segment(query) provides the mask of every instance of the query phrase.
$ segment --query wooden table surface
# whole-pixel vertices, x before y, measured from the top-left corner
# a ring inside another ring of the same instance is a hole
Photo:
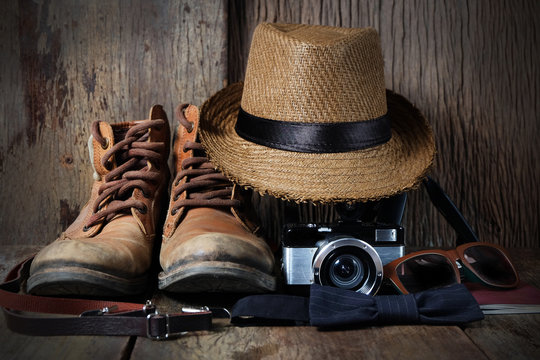
[[[259,327],[242,328],[220,323],[212,331],[192,332],[174,340],[154,341],[144,338],[128,337],[71,336],[53,337],[34,337],[17,334],[7,329],[4,321],[0,322],[0,359],[188,359],[322,359],[329,358],[350,359],[453,359],[457,357],[465,359],[540,359],[540,314],[524,314],[520,315],[486,315],[485,319],[465,326],[395,326],[369,327],[344,331],[320,331],[311,327]],[[540,287],[540,249],[508,249],[516,265],[522,280]],[[0,246],[0,275],[4,276],[14,264],[38,250],[35,246]],[[154,299],[169,306],[175,300],[156,292]]]

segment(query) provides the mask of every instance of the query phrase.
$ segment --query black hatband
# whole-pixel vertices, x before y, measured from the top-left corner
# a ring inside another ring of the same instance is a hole
[[[238,135],[246,140],[257,144],[276,149],[308,153],[330,153],[354,151],[372,147],[388,142],[391,137],[391,122],[387,114],[371,120],[352,122],[330,123],[308,123],[273,120],[251,115],[240,108],[235,128]]]

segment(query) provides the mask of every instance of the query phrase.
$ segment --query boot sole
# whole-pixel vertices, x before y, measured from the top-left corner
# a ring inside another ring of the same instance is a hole
[[[159,275],[159,289],[171,292],[180,293],[215,292],[254,293],[259,293],[273,291],[276,289],[276,278],[263,272],[247,266],[234,263],[213,261],[186,265],[178,267],[174,272],[166,273],[162,271]]]
[[[76,295],[99,296],[114,296],[133,295],[142,293],[146,288],[148,276],[146,275],[132,279],[127,279],[95,270],[76,267],[60,267],[52,269],[45,269],[37,272],[30,276],[27,281],[27,288],[28,292],[39,295]]]

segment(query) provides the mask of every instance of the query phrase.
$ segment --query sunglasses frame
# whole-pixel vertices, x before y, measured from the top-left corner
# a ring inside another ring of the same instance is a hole
[[[401,282],[397,273],[397,268],[404,262],[420,255],[440,255],[448,259],[452,267],[456,277],[457,283],[461,283],[461,273],[457,262],[461,263],[464,277],[472,277],[474,282],[479,282],[487,285],[491,287],[502,288],[515,288],[519,283],[519,276],[513,264],[505,250],[501,246],[494,244],[482,242],[472,242],[460,245],[454,249],[447,250],[435,249],[417,251],[394,260],[384,266],[383,271],[384,277],[390,281],[395,288],[403,294],[410,294]],[[496,249],[502,254],[510,266],[516,277],[516,281],[512,284],[506,285],[493,284],[483,279],[469,263],[465,257],[465,251],[470,247],[484,246]]]

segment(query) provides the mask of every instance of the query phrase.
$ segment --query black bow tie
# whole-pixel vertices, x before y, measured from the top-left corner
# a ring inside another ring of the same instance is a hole
[[[393,295],[371,296],[351,291],[328,286],[312,285],[309,298],[286,295],[256,295],[243,298],[234,306],[232,311],[233,323],[248,325],[285,324],[308,324],[319,327],[355,326],[360,325],[383,324],[460,324],[483,319],[483,314],[476,301],[463,284],[457,284],[445,288],[435,289],[408,295]]]

